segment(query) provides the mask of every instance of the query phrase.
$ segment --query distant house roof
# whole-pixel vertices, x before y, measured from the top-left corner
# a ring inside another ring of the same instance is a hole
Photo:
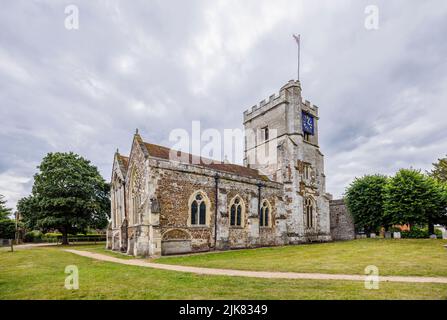
[[[269,181],[268,177],[260,174],[258,170],[239,165],[221,162],[203,157],[196,156],[188,153],[183,153],[181,159],[190,159],[187,161],[182,161],[183,163],[187,163],[223,172],[237,175],[250,178],[260,179],[265,181]],[[180,151],[173,150],[169,148],[162,146],[148,143],[144,143],[145,146],[149,154],[149,156],[167,160],[170,160],[170,156],[171,152],[177,152],[177,154],[180,158]]]

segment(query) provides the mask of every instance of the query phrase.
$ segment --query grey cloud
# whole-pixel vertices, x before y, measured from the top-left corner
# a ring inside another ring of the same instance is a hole
[[[0,15],[0,175],[0,193],[5,193],[12,204],[30,191],[30,179],[42,157],[49,151],[74,151],[91,160],[108,180],[114,151],[118,146],[123,153],[129,151],[132,135],[137,126],[146,140],[169,145],[169,132],[176,128],[191,129],[191,120],[200,120],[202,128],[241,128],[243,111],[275,92],[288,80],[296,77],[296,46],[291,37],[291,33],[301,33],[303,41],[301,77],[304,97],[320,107],[320,142],[326,161],[328,191],[338,197],[355,176],[376,172],[390,174],[399,167],[412,166],[427,169],[435,159],[447,153],[446,127],[441,120],[447,116],[445,105],[447,76],[445,33],[447,29],[447,5],[445,1],[378,1],[381,20],[379,31],[367,31],[363,26],[367,1],[216,1],[74,1],[80,11],[80,30],[70,32],[64,28],[64,1],[11,1],[3,3]],[[418,118],[422,113],[426,120]]]

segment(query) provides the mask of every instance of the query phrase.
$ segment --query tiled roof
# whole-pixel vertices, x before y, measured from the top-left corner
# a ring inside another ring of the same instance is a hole
[[[270,181],[265,175],[261,175],[257,170],[239,165],[220,162],[202,157],[196,156],[188,153],[182,156],[183,159],[188,157],[188,163],[215,170],[228,173],[250,178],[260,179],[266,181]],[[144,143],[145,146],[150,156],[162,159],[169,160],[170,156],[171,149],[163,146],[148,143]]]
[[[120,168],[123,174],[126,175],[128,166],[129,158],[121,155],[119,153],[117,154],[118,158],[118,162],[120,166]]]

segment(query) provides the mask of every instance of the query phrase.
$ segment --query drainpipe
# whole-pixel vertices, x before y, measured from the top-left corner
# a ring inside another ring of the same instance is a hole
[[[258,183],[258,214],[258,218],[259,224],[258,222],[259,233],[260,235],[261,221],[261,192],[262,184],[260,183]]]
[[[214,229],[214,250],[217,250],[217,228],[218,210],[218,190],[219,176],[217,173],[214,177],[215,181],[215,210]]]
[[[127,197],[126,192],[125,179],[122,183],[123,189],[123,197],[124,215],[124,219],[126,222],[125,238],[123,242],[123,246],[127,252],[129,248],[128,247],[128,226],[127,207],[127,203],[126,199]],[[121,228],[121,235],[123,238],[122,229],[124,228]]]

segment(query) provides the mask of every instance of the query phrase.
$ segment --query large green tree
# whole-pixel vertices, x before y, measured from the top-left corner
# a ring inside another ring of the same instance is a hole
[[[0,193],[0,219],[4,219],[8,218],[11,213],[12,213],[12,209],[7,207],[6,204],[7,201],[4,199],[4,195],[1,195]]]
[[[382,226],[388,226],[389,222],[388,220],[384,218],[384,188],[387,182],[387,178],[385,175],[366,175],[360,178],[355,179],[346,190],[345,195],[346,204],[353,217],[355,225],[357,229],[363,229],[368,232],[377,231]]]
[[[14,239],[15,237],[16,228],[15,221],[11,219],[7,218],[8,219],[0,219],[0,238],[3,239]]]
[[[98,228],[104,228],[107,224],[110,205],[109,186],[100,175],[96,167],[81,156],[71,153],[49,153],[42,161],[38,167],[39,171],[34,177],[34,183],[30,197],[21,199],[18,204],[18,208],[28,226],[36,227],[44,229],[51,228],[58,229],[62,234],[62,244],[68,244],[68,233],[85,231],[87,227]]]
[[[431,172],[431,176],[432,176],[439,181],[446,183],[447,183],[447,156],[446,158],[440,159],[439,158],[437,163],[433,163],[434,168],[433,169]]]
[[[0,238],[7,239],[13,239],[15,235],[15,221],[10,218],[10,214],[12,213],[12,209],[8,208],[6,204],[6,200],[5,200],[3,195],[0,194]]]
[[[444,185],[432,177],[422,174],[419,170],[409,169],[401,169],[390,179],[385,188],[385,204],[384,202],[385,216],[394,224],[428,224],[430,233],[434,233],[433,223],[443,220],[445,216],[445,209],[447,205],[446,189]]]

